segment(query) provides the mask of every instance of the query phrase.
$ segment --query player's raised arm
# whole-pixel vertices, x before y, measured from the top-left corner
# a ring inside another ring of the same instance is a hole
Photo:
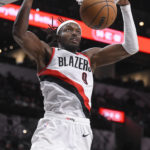
[[[90,57],[93,68],[94,69],[97,67],[106,65],[114,63],[129,56],[134,54],[138,52],[139,48],[138,44],[138,40],[137,36],[136,29],[133,18],[130,4],[128,0],[120,0],[118,3],[120,6],[123,18],[124,24],[124,42],[121,44],[116,44],[107,46],[103,48],[91,48],[84,52],[84,53]]]
[[[51,50],[45,42],[41,42],[41,40],[33,33],[29,31],[28,30],[29,16],[33,1],[34,0],[24,0],[19,11],[16,19],[13,26],[13,32],[12,30],[13,36],[15,40],[25,51],[25,52],[37,62],[38,68],[39,70],[44,67],[44,57],[45,53],[48,54],[44,51],[48,51],[49,54],[51,54]]]

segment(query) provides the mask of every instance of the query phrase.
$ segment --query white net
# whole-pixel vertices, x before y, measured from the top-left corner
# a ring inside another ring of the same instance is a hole
[[[81,5],[83,1],[84,0],[76,0],[79,5]],[[113,1],[117,4],[119,0],[115,0]]]
[[[82,4],[83,0],[76,0],[80,6]]]
[[[115,0],[113,1],[117,4],[119,0]]]
[[[0,6],[6,5],[7,4],[12,3],[18,0],[0,0]]]

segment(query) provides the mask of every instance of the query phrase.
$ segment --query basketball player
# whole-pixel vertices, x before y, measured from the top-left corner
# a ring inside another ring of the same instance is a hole
[[[90,150],[92,139],[93,137],[90,125],[89,118],[91,102],[91,97],[93,86],[93,73],[96,68],[102,66],[114,63],[138,52],[138,43],[136,30],[132,16],[130,4],[128,0],[121,0],[117,3],[120,5],[123,17],[124,25],[124,43],[111,45],[102,48],[96,47],[90,48],[81,53],[77,53],[81,38],[81,28],[77,22],[71,20],[63,22],[57,29],[56,34],[58,47],[52,47],[42,41],[33,33],[27,30],[30,10],[32,6],[33,0],[24,0],[13,26],[13,36],[16,41],[25,51],[28,55],[34,59],[37,64],[37,69],[42,91],[44,98],[44,106],[45,112],[44,117],[40,119],[36,130],[32,138],[32,143],[31,150]]]

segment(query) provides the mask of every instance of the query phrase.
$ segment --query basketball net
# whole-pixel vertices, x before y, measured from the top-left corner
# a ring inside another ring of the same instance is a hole
[[[80,6],[82,4],[83,0],[76,0]]]
[[[120,0],[115,0],[113,1],[117,4],[119,1]]]
[[[76,0],[76,1],[80,6],[82,4],[83,0]],[[117,4],[119,0],[115,0],[113,1]]]
[[[7,4],[12,3],[18,0],[0,0],[0,6],[6,5]]]

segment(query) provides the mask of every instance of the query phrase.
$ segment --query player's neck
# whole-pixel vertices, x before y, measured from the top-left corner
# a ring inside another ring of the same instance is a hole
[[[64,46],[60,44],[58,44],[58,48],[64,49],[70,52],[75,53],[77,52],[77,48]]]

